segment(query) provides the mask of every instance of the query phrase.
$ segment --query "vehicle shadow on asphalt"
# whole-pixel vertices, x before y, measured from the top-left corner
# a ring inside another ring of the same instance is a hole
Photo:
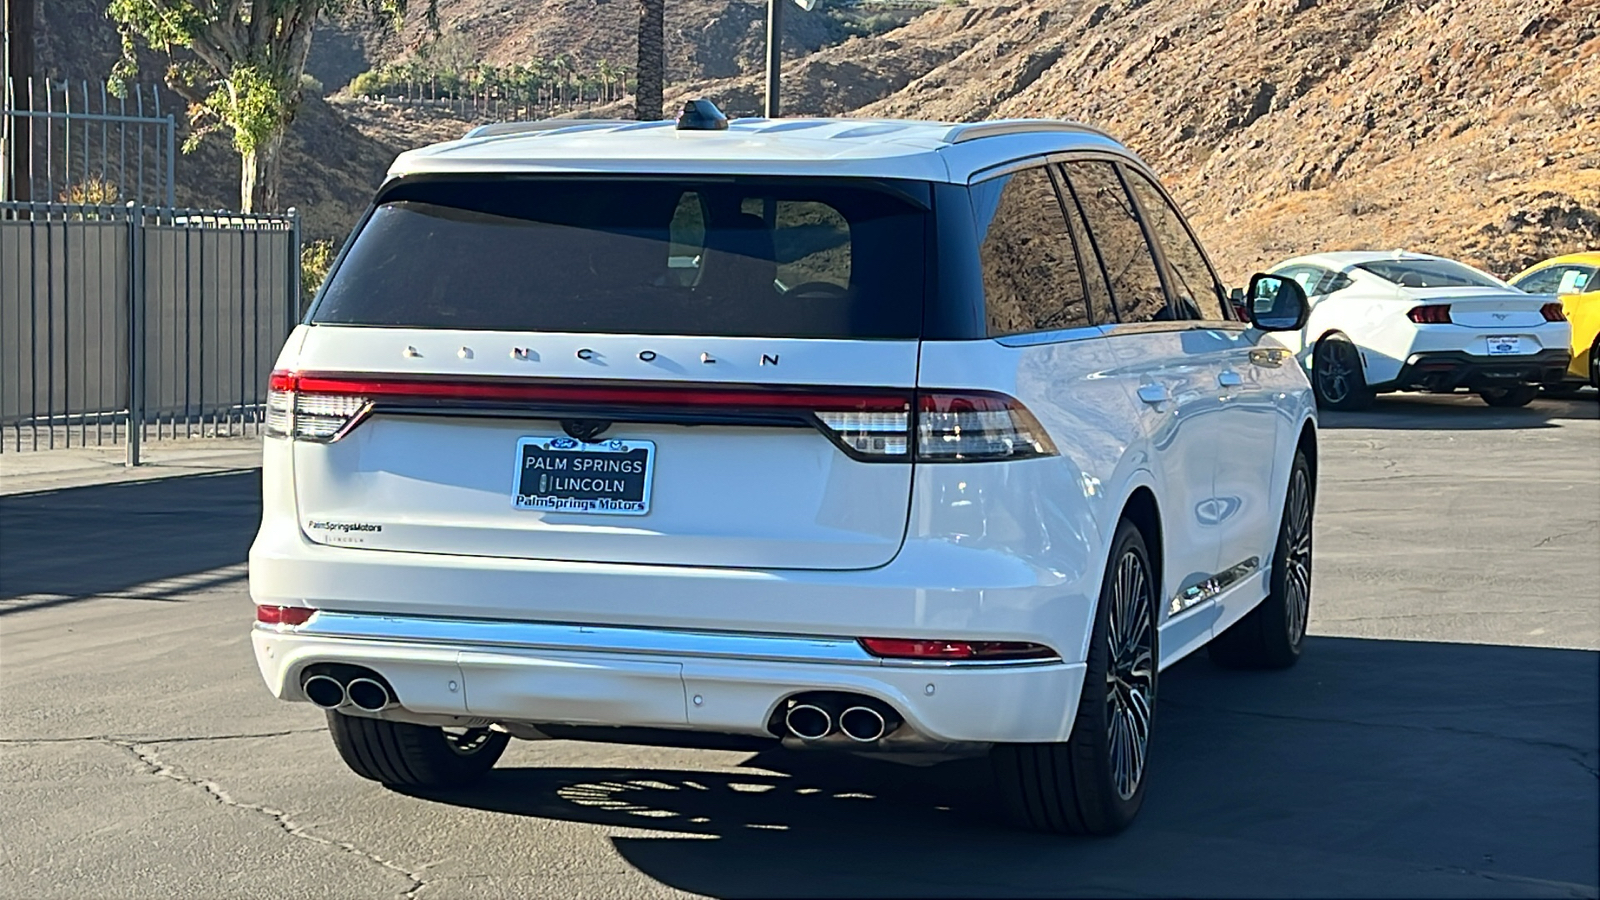
[[[1473,395],[1391,394],[1378,396],[1370,408],[1359,412],[1319,411],[1319,426],[1325,429],[1365,429],[1433,431],[1534,429],[1561,427],[1561,420],[1592,420],[1600,418],[1600,405],[1594,392],[1586,392],[1575,397],[1565,398],[1541,396],[1525,407],[1506,409],[1488,407]]]
[[[124,591],[147,583],[203,573],[244,562],[260,520],[260,472],[254,471],[101,485],[0,497],[0,600],[46,596],[0,607],[0,615]],[[244,576],[237,572],[218,577],[235,582]],[[164,599],[154,593],[146,599]]]
[[[1596,895],[1600,794],[1595,775],[1600,756],[1600,654],[1584,651],[1313,637],[1298,668],[1274,673],[1227,672],[1194,658],[1163,674],[1146,804],[1134,827],[1114,839],[1078,839],[1020,832],[1003,823],[986,761],[961,760],[920,768],[846,755],[766,750],[748,759],[749,773],[606,769],[499,769],[471,792],[429,796],[436,802],[503,813],[645,830],[612,838],[619,853],[638,870],[673,888],[711,896],[1401,895],[1494,894]]]

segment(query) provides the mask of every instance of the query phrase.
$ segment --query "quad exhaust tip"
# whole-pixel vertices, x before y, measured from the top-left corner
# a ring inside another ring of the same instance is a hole
[[[852,740],[864,743],[871,743],[880,739],[888,732],[888,723],[884,715],[877,710],[867,706],[852,706],[844,711],[839,718],[840,730]]]
[[[373,679],[361,677],[352,679],[344,689],[350,703],[364,711],[377,712],[386,708],[393,702],[388,690],[382,683]]]
[[[313,675],[305,680],[302,686],[304,693],[313,704],[323,709],[332,710],[344,705],[350,699],[344,685],[334,678],[326,675]]]
[[[821,740],[833,731],[833,717],[828,711],[817,705],[808,703],[796,705],[788,710],[785,716],[785,724],[791,734],[805,741]]]

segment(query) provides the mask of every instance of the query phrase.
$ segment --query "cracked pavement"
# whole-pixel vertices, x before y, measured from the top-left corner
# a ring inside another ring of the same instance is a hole
[[[1597,897],[1600,889],[1600,421],[1593,395],[1574,401],[1537,400],[1530,410],[1490,410],[1471,398],[1383,398],[1370,413],[1325,416],[1311,633],[1302,665],[1283,673],[1227,673],[1196,657],[1162,674],[1148,802],[1137,825],[1118,839],[1079,841],[1014,832],[995,823],[986,768],[972,760],[920,767],[739,745],[716,749],[516,741],[484,785],[459,795],[407,796],[358,779],[341,766],[317,710],[273,701],[262,686],[247,642],[251,607],[237,572],[255,528],[254,473],[114,485],[0,499],[0,897],[447,897],[1320,895]]]

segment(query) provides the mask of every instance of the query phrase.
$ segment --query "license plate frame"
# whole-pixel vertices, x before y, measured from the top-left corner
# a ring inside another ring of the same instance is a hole
[[[1521,348],[1521,336],[1500,335],[1487,337],[1487,352],[1489,356],[1506,356],[1523,355]]]
[[[656,447],[654,441],[617,439],[586,443],[567,436],[526,436],[518,439],[514,460],[511,503],[514,509],[536,512],[593,515],[646,516],[650,510]]]

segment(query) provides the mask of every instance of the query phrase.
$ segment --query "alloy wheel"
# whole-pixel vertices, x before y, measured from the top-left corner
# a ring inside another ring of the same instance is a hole
[[[1341,343],[1337,341],[1324,341],[1318,348],[1314,372],[1322,396],[1329,404],[1338,404],[1344,402],[1350,395],[1352,370]]]
[[[1143,556],[1130,550],[1122,555],[1115,569],[1107,632],[1110,648],[1106,684],[1107,744],[1113,781],[1121,799],[1130,799],[1138,789],[1147,761],[1153,703],[1155,668],[1153,653],[1154,639],[1152,616],[1154,587]]]
[[[1284,588],[1286,609],[1286,623],[1290,644],[1297,646],[1305,636],[1309,609],[1312,544],[1312,509],[1309,477],[1304,468],[1297,468],[1293,474],[1288,497],[1285,572]]]

